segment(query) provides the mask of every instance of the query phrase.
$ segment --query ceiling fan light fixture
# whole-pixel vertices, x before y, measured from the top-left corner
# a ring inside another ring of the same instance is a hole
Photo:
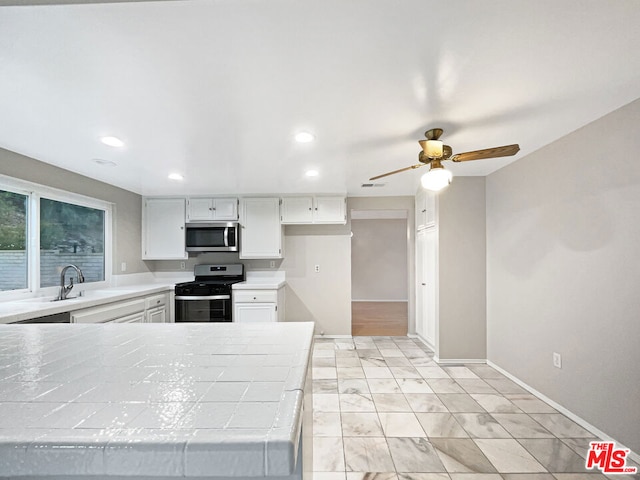
[[[312,142],[316,139],[314,135],[310,133],[305,131],[301,131],[295,135],[295,138],[296,142],[301,143],[307,143]]]
[[[443,142],[439,140],[426,140],[425,145],[424,151],[428,158],[442,158],[443,154]]]
[[[451,183],[452,177],[452,172],[441,166],[436,167],[432,166],[430,170],[421,177],[421,183],[424,189],[436,192],[440,191],[447,187]]]

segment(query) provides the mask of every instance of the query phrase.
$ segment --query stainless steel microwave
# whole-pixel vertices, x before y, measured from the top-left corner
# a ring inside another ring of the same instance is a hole
[[[214,223],[186,223],[186,250],[189,252],[220,252],[224,251],[237,252],[239,244],[239,224],[236,222],[218,222]]]

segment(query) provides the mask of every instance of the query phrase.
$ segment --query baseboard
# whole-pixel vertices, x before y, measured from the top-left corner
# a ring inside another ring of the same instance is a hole
[[[607,441],[613,441],[617,444],[618,448],[628,448],[607,434],[572,412],[535,389],[488,359],[486,363],[529,392],[554,408],[597,437]],[[640,463],[640,455],[634,452],[629,449],[628,457],[636,463]]]
[[[370,303],[374,303],[378,302],[382,303],[386,302],[401,303],[407,303],[409,299],[378,299],[374,300],[366,299],[352,299],[351,302],[354,303],[363,302]]]
[[[344,338],[351,339],[352,337],[352,335],[331,335],[318,334],[314,335],[314,338],[322,338],[337,339]]]
[[[442,359],[434,356],[434,360],[438,363],[446,366],[448,364],[486,364],[488,360],[484,359]]]
[[[418,334],[408,334],[407,336],[411,338],[417,339],[433,352],[435,352],[435,346],[433,345],[420,335]]]

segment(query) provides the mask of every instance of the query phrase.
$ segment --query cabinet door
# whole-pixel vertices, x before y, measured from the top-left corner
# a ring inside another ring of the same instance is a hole
[[[145,198],[143,202],[143,259],[187,259],[187,254],[185,248],[185,198]]]
[[[115,319],[108,323],[144,323],[145,321],[145,316],[144,312],[140,312],[138,313]]]
[[[235,305],[233,321],[239,323],[256,323],[273,322],[277,321],[276,310],[276,305],[272,303],[239,303]]]
[[[240,258],[244,259],[257,258],[282,258],[282,228],[280,222],[280,202],[278,198],[243,198],[242,203],[242,208],[240,250]]]
[[[282,199],[282,208],[281,212],[282,224],[311,224],[313,221],[313,197],[286,197]]]
[[[217,198],[213,200],[213,220],[238,220],[238,212],[237,208],[238,202],[237,198]]]
[[[342,224],[346,223],[346,201],[344,196],[337,196],[335,197],[316,197],[314,203],[313,219],[314,223],[323,223]]]
[[[213,199],[209,198],[190,198],[188,201],[188,216],[187,214],[188,221],[209,221],[213,219],[214,215],[214,206]]]
[[[166,306],[161,307],[157,307],[147,311],[147,323],[166,323]]]

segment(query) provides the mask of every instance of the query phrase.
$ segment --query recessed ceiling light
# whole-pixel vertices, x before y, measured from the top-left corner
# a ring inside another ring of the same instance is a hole
[[[168,175],[168,178],[171,180],[180,181],[184,179],[183,175],[182,175],[178,173],[172,173]]]
[[[319,175],[319,172],[316,170],[309,170],[304,174],[309,177],[315,177]]]
[[[117,165],[116,163],[110,160],[100,159],[93,159],[93,161],[99,165],[104,166],[108,166],[112,167]]]
[[[124,146],[124,142],[118,138],[117,137],[109,136],[104,136],[106,137],[101,137],[101,140],[103,144],[114,147],[122,147]]]
[[[300,132],[295,135],[295,140],[300,143],[307,143],[311,142],[315,139],[314,135],[308,132]]]

